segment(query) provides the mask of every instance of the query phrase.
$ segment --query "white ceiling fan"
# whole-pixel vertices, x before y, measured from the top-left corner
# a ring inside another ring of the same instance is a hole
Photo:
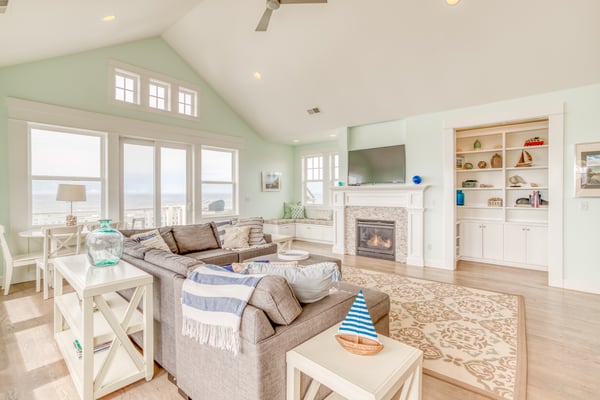
[[[266,0],[266,8],[255,30],[256,31],[265,31],[267,30],[271,15],[273,11],[278,9],[281,4],[298,4],[321,3],[327,3],[327,0]]]

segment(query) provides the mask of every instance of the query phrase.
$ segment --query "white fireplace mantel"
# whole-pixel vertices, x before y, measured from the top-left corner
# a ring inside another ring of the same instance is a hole
[[[408,243],[406,263],[411,265],[424,266],[424,192],[429,185],[398,184],[382,185],[344,186],[332,188],[334,216],[334,237],[332,253],[345,254],[345,221],[347,207],[381,207],[406,208],[408,215],[408,225],[407,229]]]

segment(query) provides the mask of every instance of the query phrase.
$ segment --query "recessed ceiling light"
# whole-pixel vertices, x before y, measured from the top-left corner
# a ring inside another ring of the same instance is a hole
[[[446,2],[447,4],[452,6],[457,4],[461,1],[459,0],[446,0]]]
[[[293,139],[292,142],[295,143],[299,143],[299,140],[297,139]]]
[[[102,19],[104,22],[108,22],[113,21],[117,18],[116,17],[115,15],[107,15],[102,18]]]
[[[333,138],[337,137],[337,134],[330,134],[329,136]]]
[[[254,72],[252,76],[257,80],[261,80],[262,77],[260,73],[258,72]]]

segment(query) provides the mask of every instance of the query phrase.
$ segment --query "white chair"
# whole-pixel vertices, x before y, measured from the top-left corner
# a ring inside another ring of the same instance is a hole
[[[2,284],[4,291],[4,295],[8,295],[12,279],[13,269],[16,268],[36,264],[37,260],[42,257],[42,253],[20,255],[12,256],[5,237],[5,229],[3,225],[0,225],[0,244],[4,260],[4,278]]]
[[[42,258],[37,261],[36,276],[36,291],[40,291],[41,272],[43,271],[43,298],[48,300],[48,289],[51,284],[50,277],[50,273],[53,266],[53,260],[57,257],[80,254],[81,245],[81,232],[84,225],[77,225],[74,226],[46,227],[42,228],[43,240],[43,247]]]

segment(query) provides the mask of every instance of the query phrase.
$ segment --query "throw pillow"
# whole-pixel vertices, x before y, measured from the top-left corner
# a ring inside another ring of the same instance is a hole
[[[291,213],[292,219],[304,219],[304,206],[298,205],[291,207]]]
[[[226,226],[224,230],[222,246],[224,248],[249,248],[249,236],[251,227],[247,226]]]
[[[264,239],[263,224],[264,221],[262,217],[252,217],[248,218],[240,218],[234,226],[250,226],[249,245],[252,246],[266,244],[266,240]]]
[[[283,219],[292,219],[292,213],[291,215],[292,209],[291,211],[292,206],[298,206],[302,204],[299,202],[284,202],[284,212]]]
[[[324,220],[331,220],[332,218],[332,211],[333,210],[321,208],[307,207],[305,209],[305,216],[307,219]]]
[[[324,262],[302,267],[294,268],[280,266],[275,263],[249,263],[248,268],[249,272],[260,274],[278,275],[283,277],[287,280],[298,300],[302,303],[312,303],[322,299],[328,295],[333,281],[338,279],[339,275],[337,264],[330,262]]]
[[[274,275],[267,275],[262,278],[256,287],[248,303],[253,306],[263,310],[267,316],[273,323],[281,325],[290,325],[302,312],[302,308],[285,278]]]
[[[144,246],[149,248],[153,248],[166,251],[171,252],[170,248],[166,243],[157,229],[153,230],[136,234],[130,236],[130,239],[134,240]]]
[[[224,239],[225,233],[225,228],[231,227],[233,225],[233,221],[231,220],[225,220],[223,221],[215,221],[214,223],[217,228],[217,233],[218,231],[219,238],[221,245],[222,248],[223,246]]]
[[[177,243],[180,254],[203,251],[203,250],[216,249],[221,248],[220,243],[217,239],[218,235],[216,226],[210,222],[205,224],[183,225],[177,225],[173,226],[173,235]]]

